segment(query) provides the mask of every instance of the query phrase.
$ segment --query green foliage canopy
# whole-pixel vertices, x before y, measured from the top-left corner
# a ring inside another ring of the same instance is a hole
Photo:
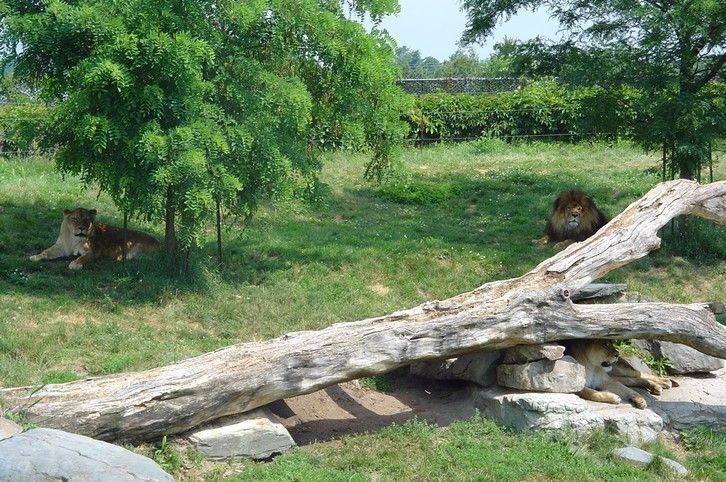
[[[545,7],[570,34],[567,46],[549,51],[573,58],[581,79],[589,78],[606,87],[626,83],[645,89],[642,119],[652,119],[637,131],[637,139],[646,149],[661,146],[668,152],[673,167],[680,171],[681,177],[691,178],[704,160],[708,144],[715,138],[726,134],[726,122],[723,109],[719,104],[718,89],[707,87],[711,81],[725,77],[726,51],[726,2],[719,0],[575,0],[462,0],[469,19],[463,38],[468,43],[491,34],[498,21],[509,18],[521,9]]]
[[[55,0],[41,1],[5,0],[0,3],[2,38],[6,60],[14,62],[16,75],[40,89],[42,98],[54,104],[49,142],[58,147],[57,164],[62,172],[75,174],[109,192],[117,205],[128,213],[166,220],[167,252],[174,255],[177,237],[182,248],[200,244],[202,225],[217,204],[247,216],[263,196],[282,196],[314,185],[320,147],[342,145],[371,148],[374,157],[369,169],[372,174],[387,164],[406,128],[399,118],[406,101],[394,83],[397,73],[390,38],[375,28],[369,33],[348,15],[369,15],[375,21],[399,8],[396,0],[319,1],[315,0]]]
[[[501,77],[510,76],[509,60],[503,57],[497,58],[480,59],[473,50],[465,49],[459,49],[451,55],[448,59],[441,62],[430,56],[423,58],[418,50],[413,50],[405,46],[395,48],[396,59],[403,78],[449,78],[484,77]]]
[[[420,51],[411,49],[406,46],[400,46],[395,48],[396,60],[401,72],[402,78],[431,78],[437,76],[440,66],[439,60],[430,56],[423,58]]]

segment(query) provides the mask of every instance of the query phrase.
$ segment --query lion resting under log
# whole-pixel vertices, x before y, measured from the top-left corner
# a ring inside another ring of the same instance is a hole
[[[560,250],[572,243],[585,240],[596,232],[608,222],[606,216],[599,210],[590,196],[582,191],[571,190],[559,193],[554,202],[545,230],[545,236],[532,242],[542,247],[551,241],[557,242],[555,249]]]
[[[96,210],[92,209],[77,208],[73,210],[64,209],[64,215],[59,234],[55,244],[40,253],[29,257],[30,261],[50,260],[63,257],[78,256],[67,266],[73,270],[80,270],[86,264],[95,259],[102,258],[122,260],[124,251],[124,238],[126,243],[125,255],[127,260],[133,258],[144,252],[156,249],[160,246],[159,241],[147,234],[139,231],[127,230],[125,238],[123,229],[101,223],[95,222]]]
[[[606,403],[619,404],[623,399],[631,401],[635,407],[642,409],[648,407],[645,399],[637,392],[628,387],[634,386],[644,388],[654,395],[660,395],[663,389],[671,388],[672,383],[669,379],[640,372],[631,368],[616,363],[618,359],[618,354],[611,340],[599,339],[581,339],[566,342],[567,350],[586,370],[586,381],[585,388],[576,394],[586,400]]]

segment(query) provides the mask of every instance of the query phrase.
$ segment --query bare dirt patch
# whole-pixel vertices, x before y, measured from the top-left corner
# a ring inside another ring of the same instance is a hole
[[[372,291],[380,296],[385,296],[389,294],[390,292],[390,288],[380,284],[376,283],[377,284],[371,285],[368,288]]]
[[[377,431],[393,423],[400,423],[416,418],[444,427],[455,421],[468,419],[475,414],[468,383],[432,381],[413,377],[400,377],[394,383],[395,388],[389,392],[381,392],[364,388],[356,381],[338,384],[310,394],[298,396],[274,403],[270,408],[279,416],[297,444],[301,445],[332,440],[348,435]]]

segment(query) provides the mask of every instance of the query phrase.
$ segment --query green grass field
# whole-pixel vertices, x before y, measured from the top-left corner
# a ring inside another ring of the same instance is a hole
[[[606,431],[597,431],[585,437],[563,432],[523,434],[515,434],[497,426],[492,422],[475,415],[471,420],[456,422],[444,429],[416,419],[400,424],[393,424],[376,433],[344,437],[338,440],[295,448],[269,462],[253,462],[241,460],[219,463],[204,462],[198,453],[189,451],[188,444],[180,448],[173,443],[133,448],[137,452],[152,457],[179,480],[238,481],[481,481],[669,481],[684,480],[671,472],[658,461],[645,468],[638,468],[612,460],[610,454],[614,448],[630,445],[624,440]],[[707,428],[698,428],[682,434],[680,443],[662,442],[641,445],[652,453],[680,461],[689,469],[688,480],[723,482],[726,478],[726,435]]]
[[[530,240],[540,237],[553,196],[562,189],[578,188],[588,191],[611,218],[659,181],[658,160],[626,144],[606,145],[532,144],[510,145],[490,140],[452,146],[405,150],[401,167],[380,186],[362,180],[366,156],[341,152],[326,157],[321,177],[323,184],[314,202],[291,201],[273,206],[264,206],[242,230],[241,221],[227,218],[224,234],[225,260],[222,268],[215,267],[214,232],[210,229],[206,246],[194,255],[192,272],[185,278],[169,275],[157,259],[135,260],[124,264],[100,261],[77,273],[67,269],[68,261],[32,263],[27,258],[54,243],[64,207],[96,207],[101,221],[121,226],[123,217],[104,194],[83,187],[78,179],[60,176],[47,159],[0,159],[0,386],[64,382],[93,375],[151,368],[234,343],[267,339],[292,331],[323,328],[335,322],[362,319],[467,291],[489,281],[521,275],[554,253],[551,248],[535,249]],[[726,229],[698,219],[690,223],[692,233],[686,241],[678,241],[664,228],[664,248],[607,276],[607,281],[622,282],[648,299],[675,302],[726,300]],[[360,437],[336,444],[336,448],[314,446],[249,470],[249,479],[277,478],[287,464],[303,464],[324,478],[436,479],[434,470],[447,470],[447,444],[457,447],[458,428],[439,433],[414,424],[413,430],[434,440],[445,439],[430,468],[414,473],[392,466],[408,464],[403,458],[384,469],[366,461],[385,457],[378,452],[357,454],[370,444]],[[591,468],[566,473],[558,468],[568,457],[546,465],[535,462],[531,471],[509,473],[514,479],[561,480],[572,478],[632,480],[631,476],[614,467],[607,477]],[[133,220],[130,226],[162,237],[164,226]],[[513,454],[528,449],[531,439],[502,433],[501,437],[512,437]],[[455,473],[455,479],[506,478],[493,471],[491,477],[473,472]],[[430,440],[411,449],[421,460],[429,460]],[[486,458],[487,445],[475,446],[471,459]],[[394,428],[376,437],[397,437],[408,429]],[[715,166],[715,179],[726,179],[724,162]],[[481,421],[462,425],[461,432],[480,430]],[[724,465],[723,441],[713,463]]]

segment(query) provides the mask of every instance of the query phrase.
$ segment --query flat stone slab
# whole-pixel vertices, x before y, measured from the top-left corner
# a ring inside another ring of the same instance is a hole
[[[645,374],[653,374],[653,371],[645,363],[642,359],[636,356],[628,355],[624,356],[620,356],[618,359],[617,364],[625,367],[630,368]]]
[[[653,348],[652,353],[657,358],[665,358],[670,361],[669,372],[676,374],[703,373],[716,371],[725,367],[725,360],[704,354],[686,345],[664,341],[653,341],[651,343]]]
[[[570,429],[580,433],[585,433],[600,428],[613,429],[633,442],[653,441],[664,428],[663,420],[659,415],[649,409],[641,410],[629,405],[622,404],[616,405],[587,401],[574,394],[525,392],[499,387],[490,387],[473,392],[474,405],[481,411],[482,415],[500,424],[516,431],[530,431]]]
[[[635,447],[627,447],[623,448],[617,448],[612,451],[613,457],[617,460],[622,460],[637,466],[644,467],[652,463],[656,456],[648,452]],[[688,476],[688,470],[681,464],[669,458],[658,456],[663,463],[677,474],[681,476]]]
[[[595,428],[606,427],[612,428],[628,437],[632,441],[652,441],[661,430],[683,430],[702,425],[726,427],[726,368],[708,376],[696,377],[676,377],[672,378],[680,385],[663,391],[659,397],[655,397],[641,389],[635,389],[647,400],[648,408],[644,410],[637,409],[630,404],[622,403],[617,405],[587,401],[573,394],[526,392],[499,387],[492,387],[474,391],[473,404],[487,417],[502,425],[518,431],[570,429],[577,431],[588,431]]]
[[[661,416],[668,427],[675,430],[682,430],[701,425],[726,427],[726,369],[722,369],[713,374],[696,377],[671,377],[679,386],[663,391],[659,397],[645,396],[650,408]]]
[[[605,297],[624,292],[627,286],[624,284],[596,283],[592,283],[585,286],[571,295],[571,299],[574,301],[588,299]]]
[[[84,436],[53,429],[39,428],[18,434],[0,442],[0,481],[37,481],[102,482],[142,481],[155,482],[173,481],[172,477],[152,460],[115,445]]]
[[[212,459],[224,459],[234,457],[249,458],[259,460],[268,458],[277,453],[283,453],[296,444],[285,427],[277,421],[275,415],[265,408],[261,408],[232,417],[226,417],[210,425],[203,429],[192,433],[188,438],[205,457]]]
[[[551,360],[555,360],[563,358],[565,350],[564,346],[557,344],[540,344],[536,345],[519,345],[506,349],[504,355],[502,362],[504,364],[521,364],[544,359]]]

